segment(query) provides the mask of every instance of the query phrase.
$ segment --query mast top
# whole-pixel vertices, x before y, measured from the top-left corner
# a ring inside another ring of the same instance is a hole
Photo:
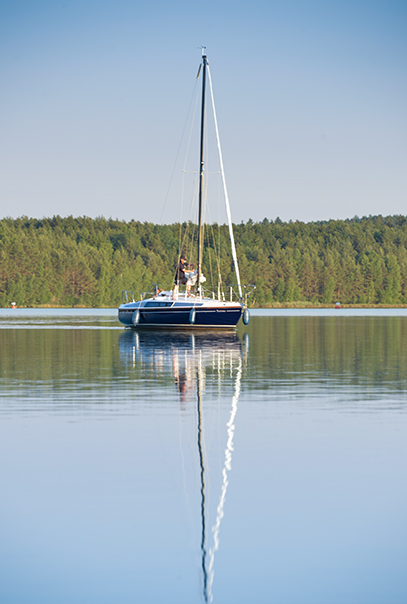
[[[205,58],[206,58],[207,54],[206,56],[206,47],[204,46],[201,47],[202,51],[202,57]]]

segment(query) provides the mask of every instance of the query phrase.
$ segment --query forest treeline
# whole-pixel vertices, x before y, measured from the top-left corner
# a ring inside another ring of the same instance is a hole
[[[128,222],[102,218],[53,216],[42,220],[24,217],[16,219],[8,218],[0,220],[0,306],[9,306],[13,301],[19,306],[70,306],[113,307],[119,304],[122,290],[147,291],[153,282],[164,288],[171,288],[180,247],[194,261],[189,241],[196,240],[196,227],[190,223],[163,225],[134,221]],[[350,304],[407,304],[407,217],[399,215],[384,217],[380,216],[316,222],[251,221],[233,225],[242,283],[257,285],[250,299],[252,305],[267,305],[275,303],[305,302],[315,304],[330,304],[337,301]],[[204,269],[208,287],[217,288],[219,270],[223,284],[235,283],[227,225],[215,225],[206,229],[207,244],[204,255]]]

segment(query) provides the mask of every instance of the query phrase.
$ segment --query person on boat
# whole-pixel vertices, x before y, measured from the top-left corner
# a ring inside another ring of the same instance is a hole
[[[179,285],[187,285],[187,296],[191,295],[190,294],[190,290],[191,286],[188,282],[188,279],[186,275],[188,265],[184,255],[181,255],[178,263],[176,267],[175,276],[175,281],[174,294],[173,296],[175,300],[176,296],[177,298]]]
[[[157,285],[155,285],[154,290],[154,296],[156,297],[165,290],[160,289]]]

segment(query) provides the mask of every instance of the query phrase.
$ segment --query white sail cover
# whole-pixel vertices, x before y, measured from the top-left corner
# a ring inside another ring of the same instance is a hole
[[[216,135],[220,164],[224,192],[227,216],[231,243],[232,255],[236,274],[239,293],[240,298],[242,298],[242,291],[236,251],[233,232],[230,207],[226,183],[224,171],[223,161],[220,142],[214,99],[211,76],[209,66],[207,64],[207,68],[209,79],[211,97],[213,112]]]

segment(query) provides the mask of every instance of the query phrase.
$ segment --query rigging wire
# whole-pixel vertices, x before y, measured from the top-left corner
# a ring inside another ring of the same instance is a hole
[[[182,220],[184,197],[184,188],[186,169],[186,165],[189,153],[190,146],[191,142],[193,129],[196,117],[196,113],[198,105],[199,96],[196,92],[197,88],[197,82],[199,75],[199,71],[196,79],[193,93],[196,97],[195,104],[188,140],[186,151],[184,159],[182,183],[183,183],[181,202],[180,219],[180,225],[179,244],[178,257],[181,253],[182,249],[181,241],[182,235]],[[187,119],[189,118],[190,108],[191,107],[193,98],[191,98],[190,106],[188,112]],[[194,174],[194,184],[195,182],[195,171]],[[185,123],[184,130],[186,126]]]
[[[185,130],[188,122],[191,109],[192,103],[196,95],[198,79],[198,76],[195,81],[192,94],[190,100],[187,113],[185,120],[178,147],[169,182],[162,209],[159,222],[161,227],[163,223],[163,217],[173,179],[182,143],[184,136]],[[140,277],[141,282],[146,272],[152,258],[154,252],[151,250],[148,260],[144,264]],[[196,112],[196,105],[194,110]],[[180,224],[181,227],[181,221]]]
[[[195,234],[196,228],[195,221],[192,220],[192,215],[194,210],[197,211],[197,189],[196,172],[193,172],[194,176],[192,186],[192,190],[191,201],[188,218],[186,222],[185,232],[182,238],[182,222],[180,222],[180,232],[179,251],[179,255],[185,247],[187,238],[191,224],[193,225],[192,231],[192,235],[189,243],[189,254],[193,253],[192,252],[194,239],[195,239]]]
[[[218,274],[219,278],[217,279],[219,283],[221,279],[220,270],[220,247],[218,250],[216,244],[216,240],[212,221],[210,216],[209,205],[208,207],[208,212],[209,218],[208,223],[208,227],[210,230],[212,236],[212,240],[215,257],[217,262]],[[213,273],[211,261],[211,255],[209,255],[210,261],[210,267],[211,283],[213,288]],[[209,244],[210,244],[210,236],[208,233],[207,239]],[[210,245],[208,246],[208,251],[210,251]]]
[[[192,104],[194,97],[196,93],[197,85],[197,80],[196,78],[187,113],[182,132],[175,159],[171,175],[170,180],[164,202],[160,218],[160,224],[162,224],[162,220],[166,204],[168,200],[169,193],[171,186],[173,178],[181,147],[184,136],[185,130],[188,122]]]

